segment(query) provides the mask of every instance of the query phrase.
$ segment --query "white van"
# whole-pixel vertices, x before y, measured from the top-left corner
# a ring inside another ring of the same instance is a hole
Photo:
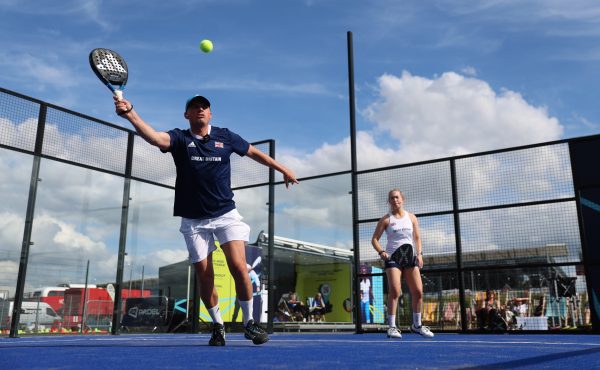
[[[37,326],[39,328],[51,327],[56,320],[60,320],[61,318],[49,304],[44,302],[22,302],[19,324],[20,327],[29,329],[33,329]],[[6,323],[10,322],[14,303],[13,301],[8,302],[4,302],[9,304],[3,306],[3,310],[7,316],[6,319]]]

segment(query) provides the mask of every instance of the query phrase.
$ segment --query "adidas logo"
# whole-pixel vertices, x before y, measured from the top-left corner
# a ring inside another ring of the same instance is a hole
[[[190,147],[196,147],[194,143],[195,142],[189,142],[191,143],[187,146]]]

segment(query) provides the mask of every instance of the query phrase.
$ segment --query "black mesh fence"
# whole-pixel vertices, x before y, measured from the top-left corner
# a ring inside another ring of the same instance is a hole
[[[46,158],[62,160],[69,163],[116,174],[124,175],[127,165],[128,135],[134,134],[132,152],[131,177],[143,181],[174,188],[176,174],[171,155],[149,144],[131,130],[60,108],[2,89],[0,93],[0,144],[10,149],[34,152],[40,107],[44,104],[47,108],[44,124],[43,146],[40,154]],[[269,169],[250,158],[233,155],[231,159],[232,171],[232,188],[263,185],[269,183]],[[258,149],[269,156],[272,141],[263,141],[253,144]]]
[[[388,192],[393,189],[399,188],[405,196],[405,207],[418,214],[448,211],[452,210],[452,192],[449,162],[436,162],[417,166],[412,165],[373,172],[364,172],[358,176],[359,200],[359,220],[378,219],[386,213]]]
[[[33,152],[35,144],[40,106],[38,102],[26,99],[16,95],[4,93],[0,91],[0,145]]]
[[[170,153],[163,153],[156,147],[149,144],[141,137],[136,135],[133,148],[132,176],[138,179],[152,182],[171,187],[175,187],[176,172],[172,157]]]
[[[424,254],[422,315],[424,324],[438,330],[545,330],[590,326],[590,306],[585,273],[580,210],[573,172],[570,141],[557,142],[358,172],[358,247],[356,263],[361,266],[360,277],[371,279],[367,285],[374,288],[370,300],[359,303],[370,313],[362,328],[380,330],[386,326],[387,283],[383,263],[370,243],[377,221],[389,211],[387,202],[389,190],[400,189],[405,197],[404,207],[418,217]],[[63,163],[67,166],[108,173],[109,177],[83,196],[72,194],[66,189],[55,194],[74,200],[83,211],[83,220],[92,212],[110,211],[112,217],[106,223],[119,225],[114,219],[120,216],[120,207],[104,205],[93,197],[107,191],[118,194],[123,191],[122,182],[111,178],[127,177],[149,184],[148,197],[159,213],[164,213],[166,195],[151,188],[174,189],[175,169],[171,155],[162,153],[130,130],[4,90],[0,88],[0,147]],[[40,214],[41,226],[61,229],[61,239],[53,240],[56,246],[74,241],[92,257],[91,251],[115,252],[119,242],[116,237],[107,245],[91,242],[85,233],[94,234],[100,229],[88,221],[83,223],[84,230],[76,230],[69,224],[53,215]],[[233,155],[232,160],[232,188],[268,189],[269,169],[248,158]],[[412,319],[410,290],[405,285],[396,315],[401,326],[409,326]],[[10,266],[16,266],[8,274],[16,279],[19,251],[13,249],[7,254]],[[11,183],[21,183],[20,190],[33,185],[24,170]],[[40,112],[44,112],[42,147],[36,148]],[[266,141],[253,144],[263,153],[270,154],[273,141]],[[265,211],[265,197],[255,197],[262,207],[253,207]],[[586,207],[597,210],[597,204],[584,199]],[[170,258],[167,253],[157,252],[155,259]],[[56,176],[47,176],[46,184],[57,181]],[[496,296],[493,304],[486,304],[491,293]],[[93,209],[88,206],[94,201],[101,205]],[[140,269],[131,264],[129,274]],[[89,256],[83,254],[77,257],[84,262]],[[27,198],[26,191],[20,191],[20,197]],[[155,212],[147,212],[143,216],[152,217]],[[380,243],[386,245],[385,232]],[[497,315],[489,312],[492,305]],[[317,194],[310,199],[320,200]],[[126,161],[131,152],[131,163]]]
[[[42,154],[46,156],[107,171],[124,174],[126,166],[128,132],[99,122],[95,120],[68,112],[52,108],[48,108],[46,116]]]
[[[581,246],[575,201],[564,202],[470,212],[460,214],[461,234],[461,240],[463,255],[463,266],[467,267],[493,265],[492,266],[536,263],[540,264],[574,262],[581,262]]]
[[[243,158],[234,154],[231,158],[231,166],[232,176],[232,187],[236,188],[268,183],[269,179],[269,168],[245,156]],[[269,153],[271,142],[262,142],[254,144],[254,145],[258,150],[268,155]]]
[[[359,239],[358,264],[374,272],[370,277],[385,276],[384,264],[370,243],[378,220],[389,212],[388,192],[393,189],[400,189],[404,196],[404,208],[417,216],[420,227],[424,265],[421,271],[423,283],[422,323],[438,330],[545,330],[572,327],[583,328],[590,325],[587,293],[584,272],[580,265],[583,261],[579,219],[568,143],[552,143],[420,163],[359,172],[357,181],[359,209],[358,225]],[[409,290],[403,279],[403,292],[396,314],[399,326],[409,326],[412,322]],[[484,297],[487,289],[498,293],[499,298],[491,322],[482,314],[487,310]],[[363,330],[384,330],[388,322],[363,324]],[[571,283],[570,293],[552,286],[556,282],[563,284]],[[526,299],[527,308],[517,312],[516,303]],[[379,243],[385,248],[387,240],[385,231]],[[387,283],[382,293],[387,298]],[[461,308],[461,295],[465,304]],[[378,309],[387,310],[384,305]]]
[[[458,159],[456,159],[456,169],[457,196],[460,209],[467,209],[539,201],[545,201],[574,197],[572,173],[570,166],[570,159],[567,144],[558,144]]]

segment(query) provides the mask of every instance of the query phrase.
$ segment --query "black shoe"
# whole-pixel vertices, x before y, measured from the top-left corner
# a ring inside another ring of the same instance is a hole
[[[209,345],[212,346],[225,346],[225,336],[224,325],[219,323],[213,323],[212,335],[209,341]]]
[[[254,320],[250,320],[244,328],[245,338],[252,340],[253,343],[257,345],[265,343],[270,339],[264,329],[254,322]]]

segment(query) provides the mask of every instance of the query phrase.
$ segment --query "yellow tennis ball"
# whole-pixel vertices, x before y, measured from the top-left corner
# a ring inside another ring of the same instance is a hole
[[[200,48],[203,52],[208,53],[212,51],[213,49],[213,45],[212,41],[208,40],[209,39],[205,39],[200,42]]]

